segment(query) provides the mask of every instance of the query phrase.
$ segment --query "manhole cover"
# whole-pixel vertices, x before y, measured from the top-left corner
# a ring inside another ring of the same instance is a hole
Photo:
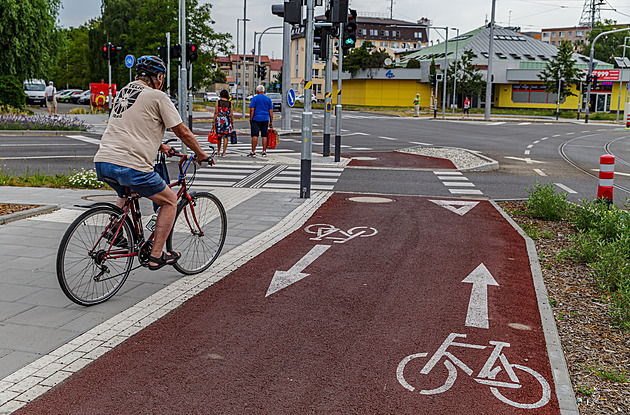
[[[371,157],[352,157],[353,160],[364,161],[370,161],[377,160],[377,158]]]
[[[369,197],[365,196],[367,197],[352,197],[347,199],[354,202],[365,203],[387,203],[392,202],[395,200],[383,197]]]

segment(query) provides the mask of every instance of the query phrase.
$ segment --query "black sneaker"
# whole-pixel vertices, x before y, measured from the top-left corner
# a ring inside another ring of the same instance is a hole
[[[119,248],[126,249],[128,248],[128,243],[127,239],[123,236],[121,231],[116,237],[114,241],[113,239],[113,245]],[[111,230],[107,230],[104,235],[105,239],[110,243],[112,243],[113,236],[114,236]]]

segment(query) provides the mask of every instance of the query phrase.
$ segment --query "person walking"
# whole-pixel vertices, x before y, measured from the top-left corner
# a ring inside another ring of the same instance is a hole
[[[262,85],[258,85],[256,89],[256,95],[252,99],[249,106],[250,110],[250,121],[252,141],[252,149],[248,157],[255,157],[255,153],[257,145],[259,132],[262,137],[262,156],[266,156],[268,132],[269,127],[273,128],[273,105],[271,99],[264,94],[264,88]]]
[[[471,103],[471,102],[468,96],[466,96],[464,103],[464,114],[463,118],[469,118],[469,114]]]
[[[228,143],[228,139],[234,131],[231,103],[229,99],[229,94],[227,90],[223,89],[219,94],[220,100],[216,102],[213,120],[213,126],[218,137],[217,153],[224,157],[225,155]],[[223,143],[223,150],[221,154],[221,146]]]
[[[418,92],[414,100],[414,117],[419,117],[420,99],[420,95]]]
[[[157,56],[142,56],[137,60],[135,81],[129,83],[116,95],[108,125],[100,141],[99,149],[94,158],[98,181],[106,177],[113,179],[118,185],[111,184],[118,196],[116,205],[121,208],[127,199],[122,187],[128,187],[140,196],[148,198],[160,206],[155,224],[154,238],[148,265],[149,270],[157,270],[167,265],[174,265],[182,254],[171,250],[166,253],[162,251],[167,238],[171,231],[177,211],[177,195],[154,170],[153,162],[158,151],[169,155],[174,149],[161,142],[167,127],[193,151],[199,164],[210,158],[200,146],[195,136],[183,122],[177,110],[168,97],[161,89],[165,82],[166,68],[163,61]],[[124,246],[128,243],[125,238],[116,237],[112,242],[117,246]]]
[[[56,95],[57,91],[53,84],[53,81],[50,81],[48,86],[45,89],[45,99],[47,108],[51,117],[53,108],[54,108],[54,115],[57,116],[57,99]]]

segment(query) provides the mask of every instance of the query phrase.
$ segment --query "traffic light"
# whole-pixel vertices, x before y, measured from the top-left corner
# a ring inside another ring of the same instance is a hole
[[[564,95],[564,94],[566,91],[566,83],[562,80],[560,80],[560,87],[559,91],[560,95]]]
[[[273,14],[279,17],[283,17],[284,22],[291,24],[302,24],[302,0],[289,0],[281,4],[276,4],[272,5],[272,14]]]
[[[592,78],[593,84],[595,88],[597,85],[598,79],[598,75],[593,75]]]
[[[346,23],[348,20],[348,12],[349,0],[330,0],[330,13],[326,13],[329,22],[336,23]]]
[[[264,80],[266,77],[267,68],[264,66],[260,65],[257,69],[258,78],[262,80]]]
[[[109,47],[109,43],[102,45],[102,58],[106,60],[110,59],[109,58],[109,53],[108,55]]]
[[[317,27],[317,25],[314,29],[314,34],[313,43],[314,45],[313,50],[313,54],[319,58],[317,59],[326,60],[328,53],[329,31],[327,27]]]
[[[109,44],[109,58],[110,62],[114,62],[116,60],[117,52],[123,48],[121,47],[117,47],[114,45],[110,43]]]
[[[161,59],[165,62],[167,62],[168,58],[168,50],[166,46],[164,45],[158,47],[158,54],[160,58]]]
[[[437,83],[437,78],[436,74],[431,74],[430,77],[430,85],[431,87],[435,87]]]
[[[197,52],[197,47],[195,44],[191,43],[186,43],[187,49],[187,56],[186,58],[188,62],[192,62],[196,61],[198,57]]]
[[[180,44],[176,44],[170,47],[170,54],[172,59],[177,59],[181,58],[181,46]]]
[[[343,32],[342,48],[345,54],[351,49],[354,48],[356,44],[357,24],[357,14],[356,10],[350,9],[349,11],[347,23],[343,25],[344,33]]]

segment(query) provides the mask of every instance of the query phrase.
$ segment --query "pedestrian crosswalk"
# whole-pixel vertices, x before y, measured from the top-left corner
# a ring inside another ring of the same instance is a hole
[[[437,177],[447,188],[451,194],[462,195],[480,195],[484,194],[480,190],[476,189],[474,184],[459,171],[434,171],[434,173]]]
[[[300,189],[300,166],[295,166],[268,164],[264,165],[256,164],[225,164],[219,163],[208,169],[197,170],[194,187],[198,189],[208,187],[262,188],[285,189]],[[342,173],[344,168],[313,167],[311,171],[311,189],[316,190],[332,190]]]

